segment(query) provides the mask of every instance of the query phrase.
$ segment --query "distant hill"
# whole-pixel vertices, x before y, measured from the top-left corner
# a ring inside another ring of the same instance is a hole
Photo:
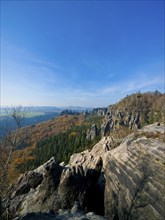
[[[49,119],[59,116],[60,112],[50,112],[35,111],[27,113],[27,118],[26,116],[23,124],[23,127],[39,123],[45,121],[49,120]],[[6,123],[7,121],[7,123],[10,128],[10,129],[14,130],[15,128],[15,123],[14,123],[12,118],[9,116],[2,115],[0,118],[0,137],[3,137],[3,129]]]
[[[64,111],[72,112],[74,115],[75,111],[76,113],[80,113],[84,111],[89,111],[93,110],[91,108],[75,107],[60,107],[60,108],[48,106],[40,106],[36,107],[33,107],[28,110],[25,115],[25,119],[23,125],[23,127],[31,125],[35,125],[35,124],[49,120],[58,116]],[[11,109],[9,108],[1,107],[0,110],[0,137],[3,137],[3,128],[6,122],[8,123],[8,126],[14,130],[15,129],[15,125],[11,117],[6,113],[6,109],[9,110]]]
[[[102,126],[102,136],[108,135],[109,134],[113,131],[117,130],[121,132],[121,128],[129,129],[129,130],[141,128],[142,126],[156,122],[164,122],[165,120],[165,94],[161,94],[160,92],[156,91],[154,92],[140,93],[140,92],[130,95],[124,98],[114,105],[110,105],[107,110],[105,116],[104,122]]]

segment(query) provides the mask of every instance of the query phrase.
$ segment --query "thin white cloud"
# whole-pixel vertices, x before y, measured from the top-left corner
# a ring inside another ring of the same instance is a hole
[[[25,50],[15,47],[15,53],[18,53],[18,57],[11,58],[11,57],[5,59],[2,63],[1,81],[2,85],[1,90],[2,97],[1,102],[2,105],[18,104],[27,105],[29,104],[34,105],[43,105],[66,106],[72,105],[89,106],[106,106],[115,102],[126,95],[140,90],[144,91],[158,89],[164,83],[161,77],[162,74],[148,74],[141,71],[134,74],[124,81],[117,81],[115,74],[103,74],[101,80],[94,77],[89,80],[85,79],[83,83],[81,79],[81,73],[77,74],[76,69],[69,70],[67,69],[40,59]],[[96,68],[95,62],[91,66]],[[23,59],[18,60],[22,55]],[[101,70],[103,66],[99,64]],[[108,68],[107,72],[110,72]],[[113,79],[108,79],[108,77]]]
[[[142,89],[147,88],[154,85],[158,85],[163,82],[158,78],[154,78],[156,79],[148,79],[141,82],[140,80],[136,80],[138,81],[128,83],[127,88],[126,87],[125,92],[129,92],[131,91],[138,90]]]
[[[163,83],[161,78],[159,77],[151,78],[143,77],[143,79],[137,79],[129,81],[121,82],[116,83],[111,85],[112,86],[106,87],[101,89],[100,93],[104,95],[107,95],[111,93],[113,94],[116,93],[122,93],[124,94],[128,92],[128,93],[133,92],[140,90],[144,90],[142,89],[148,90],[154,86],[155,86],[155,88]]]
[[[110,93],[114,93],[120,91],[121,87],[120,85],[113,85],[113,83],[110,87],[106,87],[100,90],[100,93],[103,95],[108,95]]]
[[[31,51],[24,49],[26,48],[21,48],[15,45],[11,44],[6,41],[3,40],[2,45],[2,49],[1,47],[3,57],[1,57],[2,61],[5,60],[9,60],[17,63],[20,62],[24,64],[29,64],[33,66],[43,66],[47,67],[51,69],[62,70],[67,70],[62,66],[58,65],[57,63],[53,63],[48,61],[44,59],[38,55],[35,54]]]

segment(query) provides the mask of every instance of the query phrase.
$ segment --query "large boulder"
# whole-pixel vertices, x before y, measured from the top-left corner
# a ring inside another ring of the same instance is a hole
[[[62,168],[55,159],[56,158],[51,158],[50,160],[33,171],[28,172],[20,176],[17,182],[9,188],[9,191],[2,204],[5,210],[3,216],[8,215],[11,219],[18,214],[19,215],[23,215],[28,212],[47,211],[52,209],[55,210],[59,209],[59,201],[57,191],[58,186],[60,181],[60,177],[62,172]]]
[[[164,126],[157,126],[156,124],[151,126],[147,126],[143,129],[136,132],[130,135],[124,139],[122,144],[118,147],[105,154],[103,159],[104,163],[103,162],[106,183],[105,188],[105,215],[110,219],[136,219],[140,220],[147,219],[156,220],[165,219],[165,213],[164,209],[165,199],[164,195],[165,177],[165,159]]]
[[[95,124],[93,124],[90,129],[89,131],[88,129],[87,135],[87,139],[93,140],[98,134],[98,132],[97,125]]]
[[[72,168],[68,167],[64,169],[62,174],[61,177],[59,186],[58,190],[58,194],[61,202],[61,208],[64,209],[71,209],[73,206],[75,201],[78,201],[82,209],[84,206],[84,198],[87,187],[86,177],[85,179],[83,168],[80,166],[75,167],[73,166]]]

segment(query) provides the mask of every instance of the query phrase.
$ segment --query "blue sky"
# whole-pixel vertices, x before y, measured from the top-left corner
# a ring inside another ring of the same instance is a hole
[[[12,105],[53,106],[84,106],[93,107],[106,106],[116,102],[128,94],[136,92],[140,90],[141,92],[158,90],[164,93],[164,1],[137,1],[59,1],[7,1],[1,1],[1,106]]]

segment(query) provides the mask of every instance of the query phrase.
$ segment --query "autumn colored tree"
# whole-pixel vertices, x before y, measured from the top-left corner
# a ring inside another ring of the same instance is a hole
[[[15,106],[14,107],[6,109],[6,116],[3,122],[3,128],[2,130],[3,136],[0,143],[0,153],[1,151],[0,158],[0,197],[1,197],[6,188],[9,184],[8,179],[8,171],[9,167],[12,157],[14,149],[23,144],[24,139],[23,134],[21,131],[21,129],[23,125],[25,120],[25,116],[30,107]]]

